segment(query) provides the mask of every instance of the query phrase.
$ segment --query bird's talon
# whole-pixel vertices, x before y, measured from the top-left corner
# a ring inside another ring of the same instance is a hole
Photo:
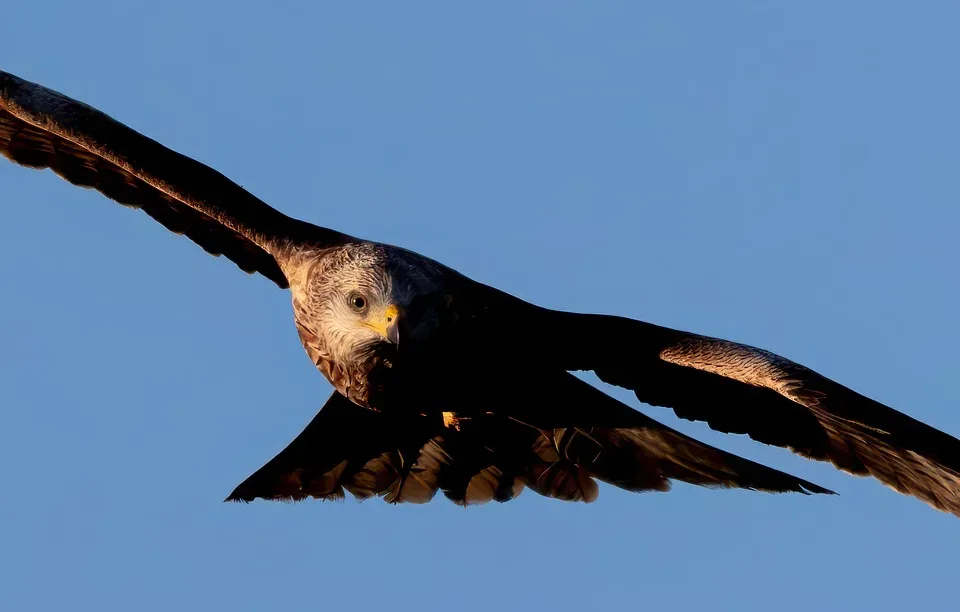
[[[452,412],[442,412],[444,426],[450,428],[460,431],[460,419]]]

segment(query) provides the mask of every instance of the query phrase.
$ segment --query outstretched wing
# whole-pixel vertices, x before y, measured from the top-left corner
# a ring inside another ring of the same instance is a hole
[[[287,500],[343,498],[345,489],[361,500],[378,495],[390,502],[426,503],[439,491],[456,503],[466,505],[514,499],[525,486],[544,496],[570,501],[594,501],[598,494],[597,479],[631,491],[668,491],[671,479],[709,487],[736,487],[772,492],[831,493],[817,485],[711,447],[678,433],[627,407],[564,371],[541,377],[523,393],[500,393],[493,412],[479,412],[460,419],[455,427],[445,425],[439,416],[392,415],[361,409],[336,392],[305,430],[285,449],[236,488],[227,499],[233,501],[251,501],[256,498]]]
[[[290,241],[330,243],[343,239],[343,235],[286,216],[264,203],[215,170],[165,147],[91,107],[52,90],[0,71],[0,153],[15,163],[34,168],[49,168],[72,184],[95,189],[119,203],[142,210],[173,232],[186,236],[213,255],[224,255],[248,273],[259,272],[283,288],[288,285],[276,259]]]
[[[953,437],[849,389],[801,365],[764,350],[724,340],[692,334],[619,317],[541,311],[539,325],[558,331],[562,341],[548,350],[566,370],[593,370],[602,381],[633,390],[642,403],[672,408],[682,418],[707,422],[712,429],[729,433],[744,433],[763,443],[785,447],[805,457],[832,462],[837,467],[852,474],[871,475],[897,491],[918,498],[939,509],[960,516],[960,441]]]

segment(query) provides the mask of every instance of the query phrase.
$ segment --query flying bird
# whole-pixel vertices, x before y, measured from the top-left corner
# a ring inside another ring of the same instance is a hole
[[[86,104],[8,73],[0,72],[0,153],[21,166],[50,169],[74,185],[95,189],[118,203],[141,210],[172,231],[291,292],[294,321],[306,353],[335,390],[305,431],[228,495],[228,501],[285,500],[381,497],[390,502],[426,503],[439,492],[460,505],[511,500],[527,488],[545,496],[570,501],[594,501],[600,481],[631,491],[667,491],[673,480],[716,488],[739,488],[770,492],[833,493],[818,485],[704,444],[656,421],[578,378],[572,372],[591,371],[602,381],[631,390],[642,403],[669,408],[682,418],[704,422],[717,431],[743,434],[857,475],[872,476],[895,490],[960,517],[960,441],[772,352],[733,342],[614,316],[559,311],[538,306],[476,281],[414,251],[354,237],[284,215],[211,168],[167,148]]]

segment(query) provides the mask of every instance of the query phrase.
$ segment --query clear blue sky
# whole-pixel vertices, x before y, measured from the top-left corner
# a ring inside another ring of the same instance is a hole
[[[960,254],[960,82],[957,77],[960,11],[955,3],[815,2],[788,9],[781,3],[503,3],[468,9],[439,2],[337,4],[166,1],[145,9],[126,2],[7,2],[0,16],[1,67],[91,103],[177,150],[211,164],[285,212],[352,233],[411,247],[529,300],[555,307],[615,313],[755,344],[780,352],[948,432],[960,434],[956,394],[960,300],[956,272]],[[381,502],[225,505],[221,498],[302,430],[331,391],[303,354],[292,324],[288,294],[169,233],[147,217],[45,174],[0,163],[0,347],[0,609],[266,610],[292,605],[329,609],[462,610],[552,609],[866,610],[941,609],[955,605],[960,521],[869,481],[633,403],[658,419],[707,441],[838,490],[840,497],[778,496],[677,486],[671,494],[630,495],[604,486],[595,505],[567,505],[526,493],[513,503],[462,510],[439,498],[427,506],[390,507]]]

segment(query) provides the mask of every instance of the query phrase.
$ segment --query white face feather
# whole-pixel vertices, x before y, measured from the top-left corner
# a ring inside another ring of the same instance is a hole
[[[290,282],[297,324],[317,337],[319,356],[345,366],[365,360],[386,343],[386,326],[396,318],[405,316],[405,310],[417,295],[438,291],[441,281],[438,271],[425,264],[430,263],[404,251],[381,245],[364,243],[348,245],[321,253],[308,263],[308,269]],[[422,322],[403,320],[403,327],[410,330],[423,330]]]

